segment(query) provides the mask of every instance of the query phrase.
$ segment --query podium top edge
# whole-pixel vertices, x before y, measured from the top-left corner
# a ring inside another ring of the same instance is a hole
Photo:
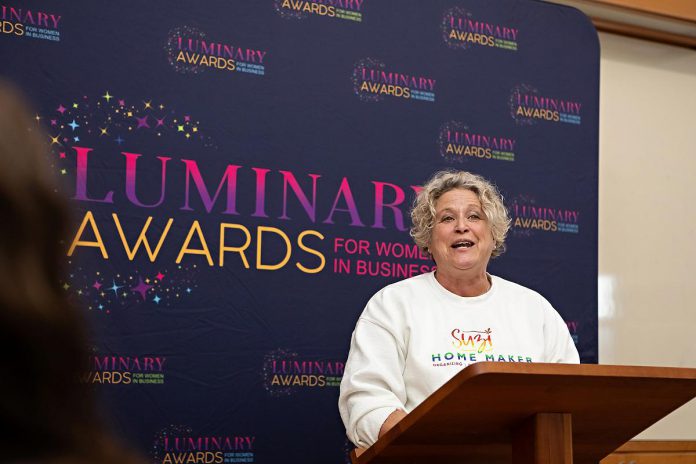
[[[459,378],[465,380],[479,375],[492,374],[546,375],[604,377],[617,377],[640,378],[645,377],[671,379],[696,379],[696,368],[652,366],[606,365],[598,364],[570,364],[548,363],[514,363],[486,362],[478,362],[466,367],[449,381]]]

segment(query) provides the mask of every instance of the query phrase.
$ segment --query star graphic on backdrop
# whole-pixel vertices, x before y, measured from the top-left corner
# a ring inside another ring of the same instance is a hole
[[[66,110],[66,108],[61,104],[56,110],[56,111],[61,113],[62,115]]]
[[[185,122],[189,122],[190,121],[190,117],[189,115],[185,115],[184,118]]]
[[[91,286],[97,290],[99,290],[102,286],[101,282],[95,281],[93,285]]]
[[[61,159],[65,159],[66,157],[66,156],[65,152],[61,152],[60,151],[59,156]]]
[[[59,135],[55,137],[49,136],[51,140],[51,145],[52,145],[56,144],[61,145],[60,141],[59,140],[61,136],[60,133]]]
[[[192,132],[197,132],[198,130],[198,128],[197,127],[193,127],[192,130]]]
[[[117,286],[114,280],[112,280],[113,285],[106,290],[110,290],[114,292],[115,296],[118,296],[118,290],[121,288],[123,288],[123,286]]]
[[[166,118],[162,117],[164,118],[160,119],[155,118],[157,123],[156,126],[157,127],[164,126],[164,119]]]
[[[144,102],[144,109],[148,109],[148,108],[152,109],[151,102],[152,101],[148,101]]]
[[[152,285],[148,285],[143,282],[142,277],[138,276],[139,282],[137,286],[131,287],[131,291],[140,293],[140,294],[144,302],[146,299],[146,294],[149,289],[153,287]]]
[[[110,99],[113,98],[115,98],[109,94],[108,89],[105,94],[105,95],[101,96],[107,100],[107,102],[110,102]]]
[[[34,120],[35,118],[37,122],[39,122],[41,118],[38,114],[36,114]]]
[[[190,134],[188,133],[186,133],[185,136],[187,139],[190,138]]]
[[[73,103],[72,106],[75,110],[76,109],[78,108],[78,104],[77,103]]]
[[[186,290],[186,292],[190,294],[192,290],[192,289],[187,287]]]
[[[125,141],[124,139],[120,137],[120,135],[115,139],[113,140],[115,141],[120,145]]]
[[[73,132],[77,127],[79,127],[81,126],[77,123],[76,122],[74,118],[71,123],[67,124],[72,128]]]
[[[147,121],[148,117],[148,115],[144,116],[146,117],[140,118],[139,119],[136,115],[136,120],[138,121],[136,129],[141,127],[150,128],[150,127]]]
[[[119,106],[125,106],[125,100],[121,99],[119,100],[118,101]]]
[[[51,119],[50,122],[52,126],[58,125],[57,124],[57,120],[55,119]]]
[[[160,272],[155,276],[159,281],[162,281],[165,276],[165,275]]]
[[[103,305],[101,304],[99,304],[98,307],[100,310],[103,310]]]
[[[158,304],[161,300],[161,299],[157,294],[153,299],[154,302]]]
[[[70,284],[69,286],[66,282],[63,286],[64,291],[65,290],[68,290],[70,288]]]
[[[104,135],[108,135],[107,129],[109,128],[99,128],[100,132],[100,136]]]
[[[75,142],[79,142],[80,140],[79,136],[77,136],[73,137],[73,138]]]
[[[184,131],[184,127],[183,125],[179,125],[177,126],[178,132],[182,132]]]

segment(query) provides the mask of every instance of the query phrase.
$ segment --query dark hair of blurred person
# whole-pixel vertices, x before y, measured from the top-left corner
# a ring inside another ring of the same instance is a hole
[[[0,250],[0,429],[0,462],[59,462],[82,463],[139,462],[134,454],[119,445],[105,431],[98,416],[92,386],[80,380],[87,369],[87,339],[80,312],[70,304],[66,293],[60,286],[64,256],[60,243],[67,231],[68,218],[66,202],[56,192],[56,186],[48,168],[48,137],[40,129],[19,93],[10,85],[0,81]]]

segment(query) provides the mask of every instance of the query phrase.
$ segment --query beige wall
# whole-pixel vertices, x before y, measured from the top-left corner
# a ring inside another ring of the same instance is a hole
[[[696,367],[696,51],[601,33],[599,225],[599,357],[602,364]],[[637,437],[643,439],[671,439],[696,440],[696,401],[693,401]]]

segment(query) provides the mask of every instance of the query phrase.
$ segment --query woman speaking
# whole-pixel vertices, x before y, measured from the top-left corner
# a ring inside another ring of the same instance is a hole
[[[579,363],[579,355],[563,320],[547,300],[535,291],[487,273],[488,260],[501,254],[505,248],[504,241],[510,226],[510,219],[497,188],[481,177],[472,173],[443,171],[435,174],[418,194],[411,214],[413,223],[411,234],[418,246],[433,258],[437,270],[389,285],[375,294],[368,302],[356,325],[340,390],[339,409],[349,438],[356,446],[365,447],[371,445],[402,418],[465,366],[478,361]]]

